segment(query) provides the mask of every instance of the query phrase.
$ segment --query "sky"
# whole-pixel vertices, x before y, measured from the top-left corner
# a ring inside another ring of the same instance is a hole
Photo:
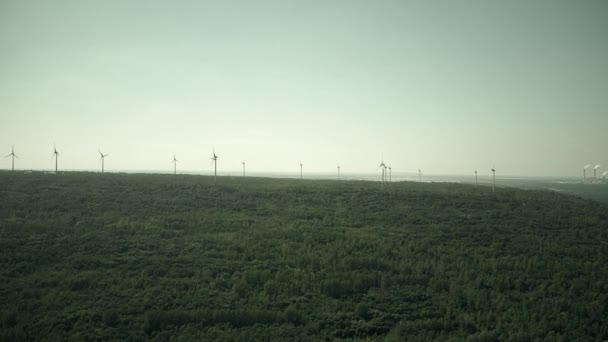
[[[608,165],[608,1],[517,0],[507,1],[490,0],[436,1],[377,0],[175,1],[0,0],[0,152],[6,156],[14,144],[19,169],[52,169],[53,143],[58,147],[60,169],[100,169],[98,148],[108,155],[105,170],[172,170],[171,161],[175,152],[181,170],[210,172],[213,147],[219,156],[218,173],[239,170],[245,160],[249,171],[298,172],[301,160],[306,172],[333,172],[339,162],[343,173],[375,173],[382,158],[397,172],[416,172],[420,167],[428,174],[470,174],[477,168],[482,175],[495,165],[498,174],[529,176],[578,176],[586,163]],[[0,168],[10,168],[10,158],[1,159]]]

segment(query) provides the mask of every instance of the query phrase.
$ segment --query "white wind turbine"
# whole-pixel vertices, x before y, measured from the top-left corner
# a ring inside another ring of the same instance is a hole
[[[174,152],[174,156],[171,162],[172,163],[174,164],[174,175],[176,175],[176,166],[179,161],[176,158],[175,154]]]
[[[12,169],[10,170],[14,171],[14,166],[15,158],[19,159],[19,158],[14,152],[14,146],[13,144],[11,151],[11,153],[6,156],[5,157],[5,158],[12,157]]]
[[[216,183],[217,179],[217,161],[219,157],[215,152],[213,147],[213,155],[211,158],[212,162],[214,165],[214,183]]]
[[[384,189],[385,175],[386,165],[382,159],[381,162],[379,166],[380,167],[382,172],[381,181],[381,188]]]
[[[492,189],[494,194],[495,190],[495,171],[496,173],[495,167],[492,167],[491,172],[492,170],[493,176],[493,187]]]
[[[51,158],[51,161],[54,157],[55,161],[55,173],[59,172],[58,171],[58,157],[59,153],[56,148],[55,143],[54,145],[54,150],[53,154]]]
[[[104,155],[98,148],[98,151],[100,155],[100,159],[102,166],[102,174],[104,173],[105,159],[105,157],[109,156],[108,154]]]

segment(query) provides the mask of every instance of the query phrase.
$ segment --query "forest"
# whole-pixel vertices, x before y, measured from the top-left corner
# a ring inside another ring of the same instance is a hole
[[[135,174],[0,172],[0,341],[208,341],[338,341],[342,340],[389,341],[606,341],[608,335],[608,204],[549,191],[490,187],[448,183],[392,182],[381,191],[380,182],[223,177],[185,175]]]

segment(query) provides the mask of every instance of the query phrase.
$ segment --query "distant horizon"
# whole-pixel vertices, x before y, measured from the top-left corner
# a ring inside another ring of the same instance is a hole
[[[500,174],[498,169],[495,178],[504,180],[511,179],[582,179],[582,176],[541,175],[532,175]],[[257,171],[246,171],[246,176],[265,178],[300,178],[300,170],[291,172]],[[376,180],[381,181],[381,170],[376,173],[370,172],[351,172],[341,171],[341,179],[348,180],[368,180],[372,181]],[[173,175],[173,169],[162,170],[146,169],[110,169],[106,168],[104,173],[111,173],[116,174],[120,173],[137,174],[162,174]],[[470,179],[474,183],[475,176],[474,172],[470,174],[428,173],[423,172],[422,177],[424,182],[424,177],[438,178],[447,177]],[[337,179],[337,172],[325,171],[310,171],[304,173],[304,179],[311,175],[308,179]],[[213,170],[181,170],[177,169],[177,175],[190,175],[213,176]],[[217,177],[242,177],[242,169],[223,170],[218,169]],[[414,180],[418,179],[418,171],[393,171],[393,177],[410,178]],[[63,169],[59,168],[58,172],[102,173],[100,169],[85,168],[81,169]],[[54,168],[19,168],[15,167],[15,172],[31,171],[36,172],[55,173]],[[478,172],[478,180],[492,180],[492,175],[491,171],[486,173]],[[0,171],[7,172],[11,172],[11,168],[0,168]],[[593,174],[591,171],[591,175],[587,175],[587,179],[593,179]],[[599,173],[596,179],[601,179],[601,173]],[[357,178],[357,176],[363,176],[366,178]]]

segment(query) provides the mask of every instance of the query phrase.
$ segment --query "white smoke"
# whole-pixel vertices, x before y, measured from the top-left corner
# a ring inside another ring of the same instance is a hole
[[[596,169],[600,168],[601,164],[600,166],[599,164],[595,166],[594,169]]]
[[[592,165],[588,164],[584,166],[584,170],[585,169],[591,166]]]
[[[608,171],[604,171],[602,175],[602,177],[606,177],[604,176],[608,175]]]

